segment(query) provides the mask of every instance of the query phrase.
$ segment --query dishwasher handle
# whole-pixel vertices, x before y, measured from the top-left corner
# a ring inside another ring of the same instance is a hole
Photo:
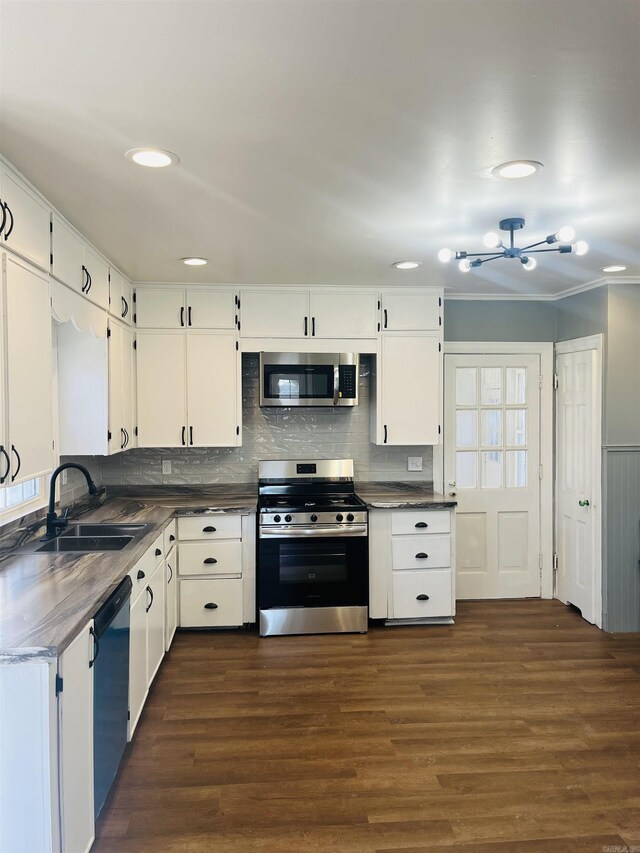
[[[99,655],[99,651],[100,647],[99,638],[92,625],[90,628],[90,633],[93,639],[93,643],[94,649],[93,658],[89,662],[89,668],[92,668]]]

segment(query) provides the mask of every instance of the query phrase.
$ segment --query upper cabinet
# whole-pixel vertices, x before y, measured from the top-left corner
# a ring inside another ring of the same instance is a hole
[[[379,318],[377,293],[359,292],[355,289],[338,292],[319,288],[311,291],[259,289],[243,291],[241,295],[241,336],[245,338],[370,339],[377,337]]]
[[[382,331],[429,331],[438,330],[441,326],[441,295],[437,292],[421,292],[383,291],[381,300],[382,306]]]
[[[81,293],[100,307],[107,310],[109,303],[109,267],[106,261],[82,239],[78,233],[60,217],[54,213],[52,219],[51,250],[51,269],[53,276],[73,289]]]
[[[136,290],[134,317],[137,328],[156,329],[235,329],[239,321],[238,312],[239,298],[234,290],[210,287],[206,288],[178,288],[170,286],[142,287]]]
[[[114,317],[120,320],[126,325],[130,325],[133,321],[133,313],[132,290],[131,285],[114,267],[110,267],[109,272],[109,313]]]
[[[0,166],[0,240],[3,246],[18,254],[43,270],[49,270],[50,238],[50,208],[34,191],[7,167]]]

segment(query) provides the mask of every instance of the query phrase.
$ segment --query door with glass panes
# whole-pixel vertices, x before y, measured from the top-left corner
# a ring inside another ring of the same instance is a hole
[[[536,597],[541,593],[539,560],[540,548],[540,390],[539,386],[540,360],[537,355],[445,355],[445,413],[444,470],[446,491],[458,500],[456,528],[456,595],[458,599],[488,599]]]

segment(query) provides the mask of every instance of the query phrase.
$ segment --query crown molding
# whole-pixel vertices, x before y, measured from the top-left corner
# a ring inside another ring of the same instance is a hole
[[[547,301],[552,302],[561,300],[578,294],[605,286],[619,284],[640,284],[640,276],[606,276],[569,288],[554,294],[488,294],[466,293],[449,293],[445,290],[444,297],[446,301],[462,300],[467,301]]]

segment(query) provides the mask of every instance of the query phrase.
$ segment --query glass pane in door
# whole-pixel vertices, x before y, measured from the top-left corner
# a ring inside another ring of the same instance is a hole
[[[456,444],[458,448],[475,448],[477,445],[477,411],[473,410],[463,410],[456,411]]]
[[[482,367],[480,373],[480,383],[481,389],[480,400],[483,405],[498,405],[502,403],[502,368],[498,367],[490,367],[486,368]]]
[[[474,406],[477,402],[477,368],[456,368],[456,404],[459,406]]]

